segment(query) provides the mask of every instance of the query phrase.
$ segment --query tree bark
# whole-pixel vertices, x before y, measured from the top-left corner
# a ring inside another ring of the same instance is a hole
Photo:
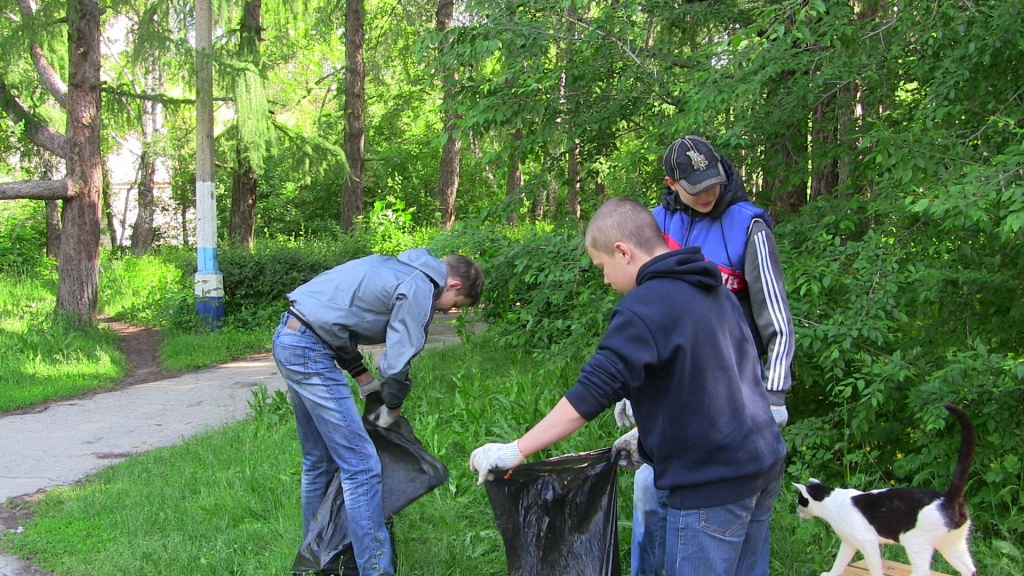
[[[16,199],[59,200],[69,198],[71,193],[67,180],[53,180],[51,181],[23,181],[0,184],[0,200]]]
[[[236,148],[236,168],[233,175],[232,186],[232,198],[229,228],[229,238],[235,244],[249,249],[253,248],[255,227],[255,216],[258,187],[258,180],[254,169],[244,152],[244,147],[240,142]]]
[[[42,84],[63,109],[67,109],[68,88],[54,68],[50,65],[38,43],[32,42],[30,49],[31,57]],[[17,0],[22,18],[27,19],[34,17],[34,9],[30,0]]]
[[[50,200],[45,201],[47,226],[46,249],[46,254],[48,258],[58,259],[61,241],[60,229],[61,231],[61,207],[59,201]]]
[[[98,294],[100,219],[100,200],[102,185],[102,166],[100,148],[100,11],[96,0],[68,0],[69,45],[68,150],[68,185],[72,197],[65,200],[62,218],[63,235],[58,261],[57,313],[81,325],[91,325],[95,322]]]
[[[20,125],[25,135],[34,143],[44,149],[62,158],[67,158],[67,140],[64,135],[48,127],[40,120],[23,107],[11,92],[4,79],[0,76],[0,106],[13,122]]]
[[[507,223],[514,225],[518,223],[519,203],[522,198],[522,189],[524,182],[524,178],[521,165],[521,148],[524,137],[522,128],[517,128],[513,136],[512,149],[509,160],[508,171],[506,185],[506,201],[509,207],[509,212],[507,216]]]
[[[814,111],[812,121],[811,145],[813,150],[810,195],[812,199],[819,196],[831,194],[837,185],[839,178],[838,162],[834,158],[834,151],[837,145],[838,128],[834,112],[839,98],[833,97],[819,102]],[[800,206],[790,206],[791,212],[801,207]],[[804,204],[807,200],[807,196],[803,196]]]
[[[460,159],[462,143],[456,132],[457,125],[461,117],[454,112],[454,85],[458,78],[453,68],[442,72],[444,129],[446,138],[442,151],[437,198],[441,216],[441,224],[446,228],[450,228],[456,219],[455,206],[460,174]],[[454,12],[454,0],[439,0],[436,16],[436,28],[441,37],[452,24]],[[444,57],[446,46],[443,39],[438,48],[439,55]]]
[[[341,225],[346,233],[351,230],[356,218],[362,214],[364,195],[363,176],[364,172],[365,86],[365,72],[363,51],[364,37],[364,7],[363,0],[347,0],[346,21],[346,77],[345,104],[346,130],[344,140],[344,148],[350,172],[342,184],[341,213]]]
[[[145,144],[139,162],[137,200],[137,212],[131,235],[130,244],[131,254],[138,256],[148,253],[152,246],[154,239],[155,195],[154,189],[156,161],[151,151],[145,148]]]
[[[572,140],[568,152],[568,166],[567,171],[568,189],[566,201],[566,207],[570,216],[577,220],[581,217],[580,201],[581,185],[582,187],[580,164],[580,147],[579,142]]]
[[[245,146],[240,139],[236,152],[236,166],[232,180],[232,197],[228,236],[231,242],[251,250],[254,242],[256,209],[258,198],[258,178]],[[262,27],[261,20],[262,0],[247,0],[244,7],[242,20],[240,27],[239,51],[242,59],[247,62],[252,63],[257,70],[261,68],[261,57]]]
[[[139,162],[139,175],[137,195],[138,208],[131,236],[131,252],[135,255],[147,254],[152,247],[155,237],[155,215],[156,209],[155,192],[156,167],[158,158],[154,151],[153,142],[156,136],[162,129],[162,102],[145,100],[142,103],[142,131],[143,149]],[[153,58],[146,74],[146,93],[157,93],[162,90],[163,84],[162,73],[159,68],[159,63]]]

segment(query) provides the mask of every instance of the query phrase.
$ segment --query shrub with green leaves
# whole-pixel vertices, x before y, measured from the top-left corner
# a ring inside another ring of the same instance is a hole
[[[46,221],[45,204],[39,201],[25,200],[10,200],[0,202],[0,272],[21,272],[34,270],[44,262],[46,254]]]
[[[537,224],[515,227],[460,225],[434,242],[438,253],[460,252],[475,259],[481,265],[485,278],[485,288],[478,314],[488,325],[500,345],[516,349],[528,350],[556,364],[593,349],[606,327],[611,309],[618,300],[613,291],[603,285],[602,275],[591,263],[585,251],[582,233],[576,224],[557,226]]]
[[[993,256],[992,248],[998,243],[1003,254],[1020,253],[1020,247],[1009,237],[985,233],[980,227],[946,228],[948,235],[936,238],[934,228],[922,225],[920,210],[908,210],[898,195],[879,193],[869,204],[857,199],[825,198],[805,207],[800,214],[777,229],[797,335],[793,390],[789,396],[792,420],[784,432],[791,448],[790,472],[801,479],[813,476],[830,483],[870,488],[894,485],[946,488],[956,458],[961,430],[941,406],[947,401],[963,406],[978,427],[978,451],[968,491],[977,533],[987,536],[1003,533],[1020,534],[1019,522],[1012,521],[1023,502],[1015,488],[1024,480],[1020,461],[1011,447],[1023,430],[1024,372],[1017,346],[1021,331],[1007,330],[1006,315],[1016,318],[1020,297],[1020,265]],[[993,244],[982,251],[990,257],[981,258],[980,244]]]

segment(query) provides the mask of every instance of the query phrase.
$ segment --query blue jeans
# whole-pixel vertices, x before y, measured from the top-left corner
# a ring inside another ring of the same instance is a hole
[[[655,488],[653,467],[645,464],[635,474],[634,485],[633,536],[631,544],[631,568],[633,576],[649,576],[667,574],[702,576],[767,576],[769,570],[770,536],[769,532],[772,507],[781,487],[781,474],[759,494],[737,502],[717,507],[693,510],[672,510],[667,505],[667,492]],[[670,560],[666,567],[666,555]]]
[[[654,484],[654,470],[649,464],[643,464],[634,474],[633,515],[633,529],[631,543],[631,576],[660,576],[664,574],[666,546],[666,528],[668,508],[667,501],[667,491],[657,489]]]
[[[667,519],[668,538],[666,551],[668,576],[767,576],[769,569],[770,535],[770,521],[773,504],[780,490],[782,471],[781,466],[777,476],[759,493],[732,503],[714,507],[688,510],[669,509]]]
[[[314,333],[304,326],[288,322],[292,317],[286,312],[273,337],[272,351],[279,370],[288,386],[303,456],[301,486],[304,538],[336,472],[340,474],[340,480],[345,502],[349,532],[360,574],[364,576],[393,575],[392,544],[384,520],[380,461],[375,448],[365,429],[348,380],[336,364],[333,351]]]

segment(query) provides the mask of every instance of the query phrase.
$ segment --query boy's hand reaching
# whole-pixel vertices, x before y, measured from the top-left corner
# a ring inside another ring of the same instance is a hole
[[[489,472],[494,469],[509,470],[515,467],[522,462],[524,458],[518,447],[518,440],[507,444],[491,443],[479,447],[472,452],[470,459],[470,470],[479,473],[478,485],[482,485],[488,478]]]
[[[396,409],[390,409],[385,405],[383,405],[369,416],[369,420],[381,427],[386,428],[390,426],[400,414],[400,408]]]
[[[362,399],[365,400],[369,394],[381,391],[381,382],[377,378],[373,378],[365,384],[359,384],[359,392]]]
[[[636,471],[643,463],[638,452],[638,428],[634,428],[615,441],[612,447],[613,454],[618,455],[620,465],[632,471]]]

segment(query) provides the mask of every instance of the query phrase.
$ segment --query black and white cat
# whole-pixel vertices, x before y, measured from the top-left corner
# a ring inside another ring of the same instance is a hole
[[[912,567],[912,576],[930,576],[932,557],[936,549],[963,576],[975,576],[976,570],[967,545],[970,522],[964,499],[964,492],[976,445],[975,430],[966,413],[957,406],[947,403],[944,407],[958,419],[961,427],[961,445],[950,487],[945,491],[910,488],[888,488],[865,493],[854,489],[831,488],[812,478],[809,485],[794,484],[798,491],[798,514],[805,519],[817,517],[826,521],[843,541],[831,570],[820,576],[840,576],[859,548],[866,559],[871,576],[883,576],[883,564],[879,544],[899,543],[905,548]]]

